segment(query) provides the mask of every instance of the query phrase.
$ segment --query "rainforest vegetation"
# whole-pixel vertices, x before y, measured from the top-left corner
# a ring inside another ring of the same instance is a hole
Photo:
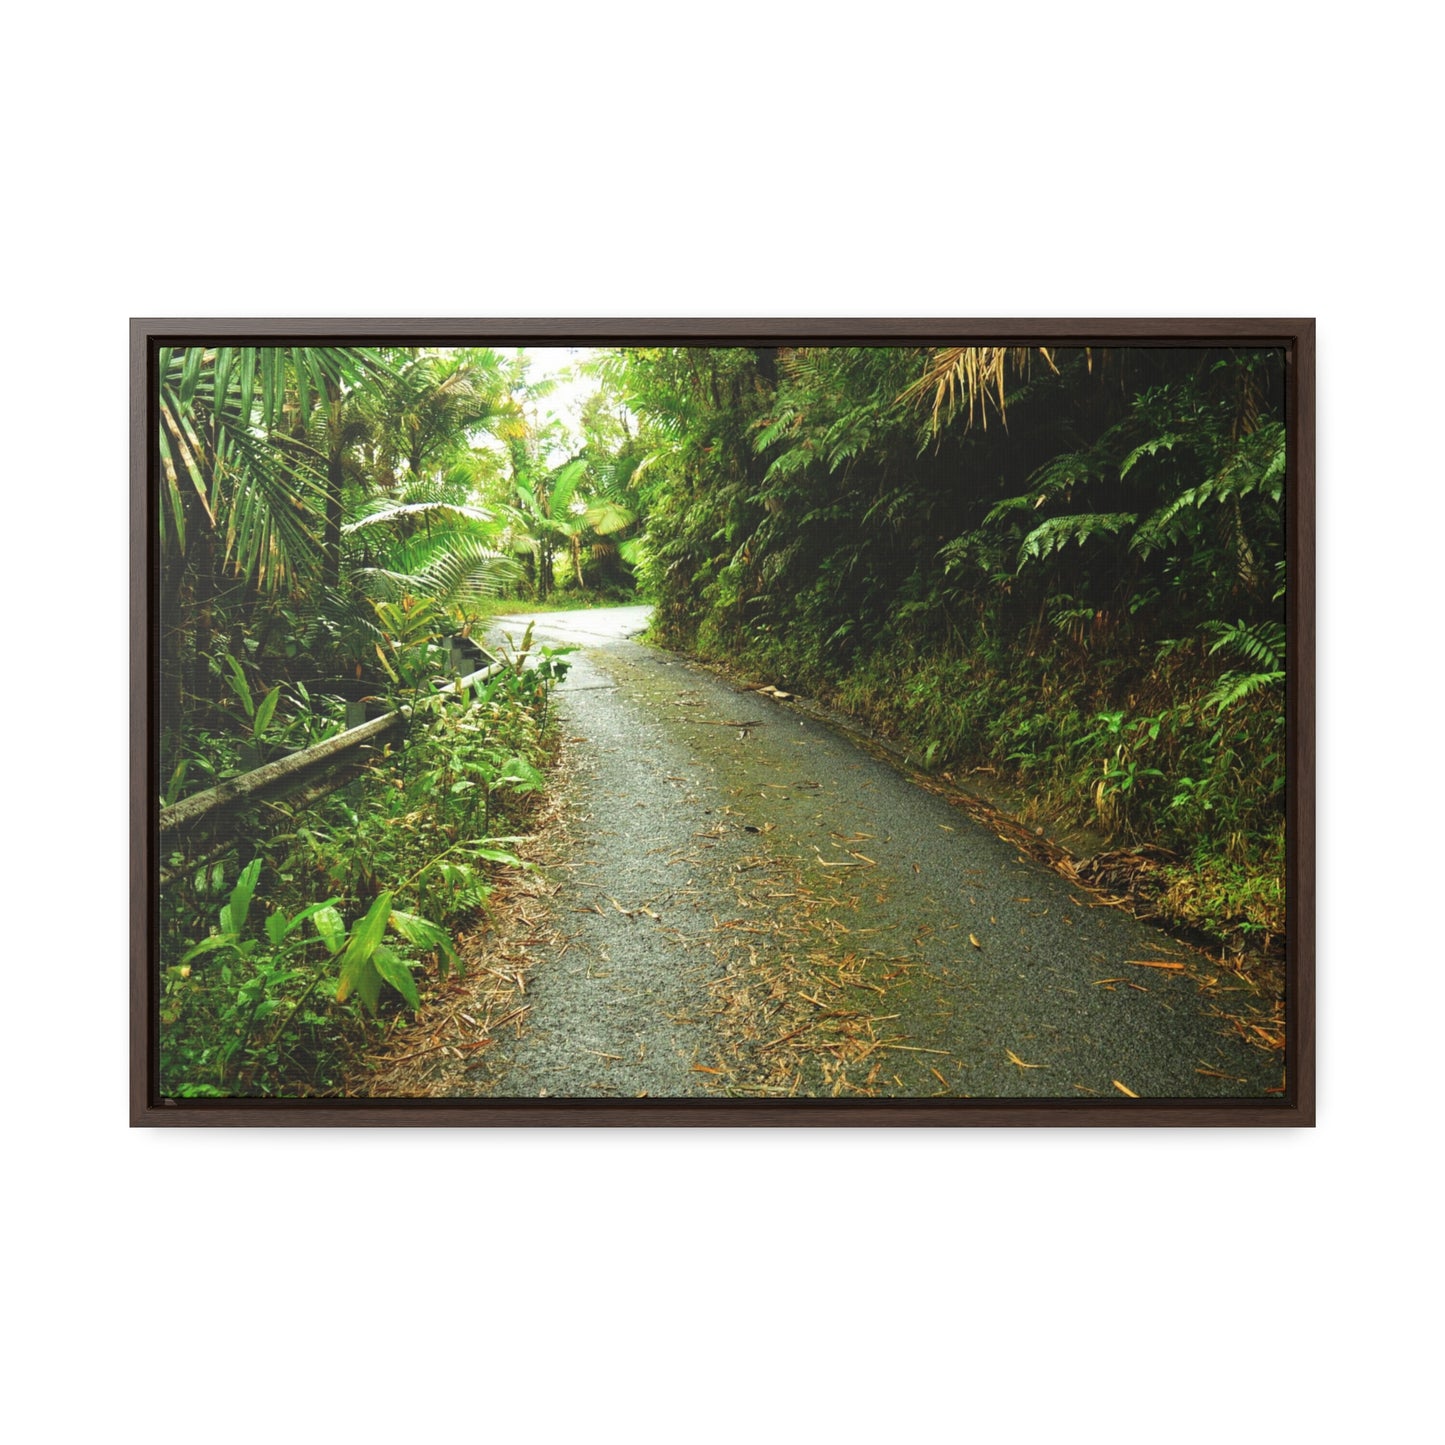
[[[1284,928],[1285,616],[1283,358],[1277,350],[802,347],[770,349],[634,349],[603,364],[642,421],[648,525],[644,576],[656,603],[655,635],[670,646],[739,664],[767,681],[830,701],[901,742],[916,765],[974,786],[1004,785],[1026,819],[1040,826],[1085,825],[1149,865],[1154,911],[1240,942],[1277,943]]]
[[[1266,949],[1283,935],[1285,752],[1284,375],[1277,351],[965,347],[597,348],[578,364],[588,397],[570,420],[547,412],[550,382],[516,349],[162,347],[156,361],[156,785],[163,807],[342,730],[350,717],[406,707],[410,727],[327,794],[260,806],[205,839],[161,839],[161,1091],[193,1095],[332,1093],[375,1038],[461,963],[457,942],[519,859],[513,845],[544,782],[551,735],[547,690],[568,661],[545,648],[452,703],[437,688],[460,671],[454,646],[500,610],[606,600],[653,602],[655,640],[862,718],[926,773],[965,788],[1007,790],[1012,808],[1042,829],[1087,825],[1112,852],[1148,860],[1154,911]]]
[[[411,725],[332,791],[213,815],[219,821],[195,837],[162,831],[160,1069],[163,1092],[188,1096],[332,1092],[366,1040],[418,1003],[426,983],[460,966],[455,939],[483,910],[499,872],[524,866],[511,847],[530,800],[541,790],[549,740],[547,685],[566,670],[566,658],[545,647],[471,690],[463,702],[444,700],[437,687],[475,664],[458,664],[457,644],[510,598],[629,596],[640,514],[614,461],[627,425],[600,395],[569,423],[544,409],[551,380],[531,375],[526,354],[485,349],[162,347],[157,369],[157,783],[163,808],[342,731],[351,721],[405,707]]]

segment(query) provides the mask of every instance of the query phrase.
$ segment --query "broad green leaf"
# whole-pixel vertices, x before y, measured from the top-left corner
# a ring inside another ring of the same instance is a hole
[[[372,962],[382,979],[396,988],[413,1010],[420,1008],[420,995],[409,966],[395,952],[385,945],[378,945],[372,956]]]
[[[313,916],[313,924],[318,935],[330,953],[334,956],[341,951],[346,937],[346,927],[341,915],[332,904],[328,903],[317,908]]]
[[[313,904],[302,910],[288,920],[283,933],[283,937],[288,936],[303,924],[307,920],[329,908],[335,911],[333,907],[337,900],[333,898]],[[341,918],[337,914],[338,924]],[[344,934],[344,925],[341,930]]]
[[[266,917],[264,925],[266,936],[273,947],[278,947],[284,938],[287,931],[287,921],[284,912],[277,910]]]
[[[545,780],[542,775],[535,767],[520,756],[513,756],[506,761],[496,781],[500,783],[514,783],[530,789],[539,789],[545,786]]]
[[[341,976],[337,995],[338,1001],[343,1001],[353,989],[360,989],[369,970],[374,975],[370,965],[371,958],[384,933],[389,916],[392,892],[385,892],[375,900],[365,917],[352,927],[346,950],[341,961]]]
[[[238,940],[235,934],[230,932],[223,932],[210,937],[194,947],[182,956],[181,963],[185,963],[196,957],[223,947],[237,948]]]
[[[244,929],[248,912],[258,878],[262,868],[262,860],[257,857],[242,872],[232,892],[229,902],[230,924],[229,930],[239,935]]]
[[[253,737],[259,738],[269,724],[276,709],[282,687],[278,683],[270,691],[256,709],[253,721]]]
[[[248,718],[254,717],[254,705],[244,671],[236,658],[228,653],[224,660],[229,667],[231,675],[228,680],[244,707]]]
[[[450,958],[456,956],[450,933],[444,928],[431,921],[416,915],[398,910],[393,910],[390,919],[391,926],[407,940],[421,947],[439,949]]]
[[[500,850],[484,848],[472,849],[473,856],[483,860],[497,862],[525,869],[529,869],[535,866],[522,860],[513,854]]]
[[[368,1011],[373,1014],[376,1012],[380,994],[381,978],[372,959],[368,957],[358,969],[354,987]],[[344,1001],[344,996],[339,992],[337,1001]]]

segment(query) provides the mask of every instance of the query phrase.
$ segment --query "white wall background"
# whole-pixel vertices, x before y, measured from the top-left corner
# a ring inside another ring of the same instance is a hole
[[[1439,1288],[1435,1023],[1439,1008],[1437,697],[1440,503],[1438,19],[1392,0],[1347,13],[1296,4],[837,7],[799,3],[370,9],[256,1],[241,8],[164,4],[18,11],[8,24],[4,377],[8,672],[5,1069],[9,1413],[18,1439],[171,1441],[975,1439],[1155,1442],[1418,1438],[1434,1412],[1422,1371]],[[126,318],[133,315],[707,315],[1319,316],[1321,1128],[1307,1132],[130,1132],[125,1101]]]

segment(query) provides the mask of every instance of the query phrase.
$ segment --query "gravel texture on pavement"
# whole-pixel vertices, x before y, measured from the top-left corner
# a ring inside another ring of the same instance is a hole
[[[634,608],[538,617],[537,641],[580,646],[556,699],[571,770],[567,809],[576,846],[556,875],[550,934],[530,970],[528,1028],[492,1049],[480,1088],[497,1097],[660,1097],[761,1093],[1070,1098],[1259,1096],[1281,1084],[1282,1055],[1261,1026],[1267,1011],[1246,980],[1062,878],[842,733],[759,692],[742,690],[679,657],[635,641],[647,614]],[[498,623],[516,637],[525,623]]]

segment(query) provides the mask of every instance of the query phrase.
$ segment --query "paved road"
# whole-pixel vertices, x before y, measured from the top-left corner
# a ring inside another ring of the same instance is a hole
[[[1245,1042],[1264,1006],[1243,983],[1172,939],[1087,895],[831,728],[757,692],[739,690],[678,656],[638,643],[647,609],[625,608],[538,617],[536,639],[582,647],[556,699],[573,766],[568,803],[576,845],[553,902],[553,940],[533,962],[528,1032],[495,1052],[487,1092],[505,1096],[868,1095],[1007,1097],[1256,1097],[1281,1082],[1281,1054]],[[499,619],[498,626],[518,637],[527,619]]]

